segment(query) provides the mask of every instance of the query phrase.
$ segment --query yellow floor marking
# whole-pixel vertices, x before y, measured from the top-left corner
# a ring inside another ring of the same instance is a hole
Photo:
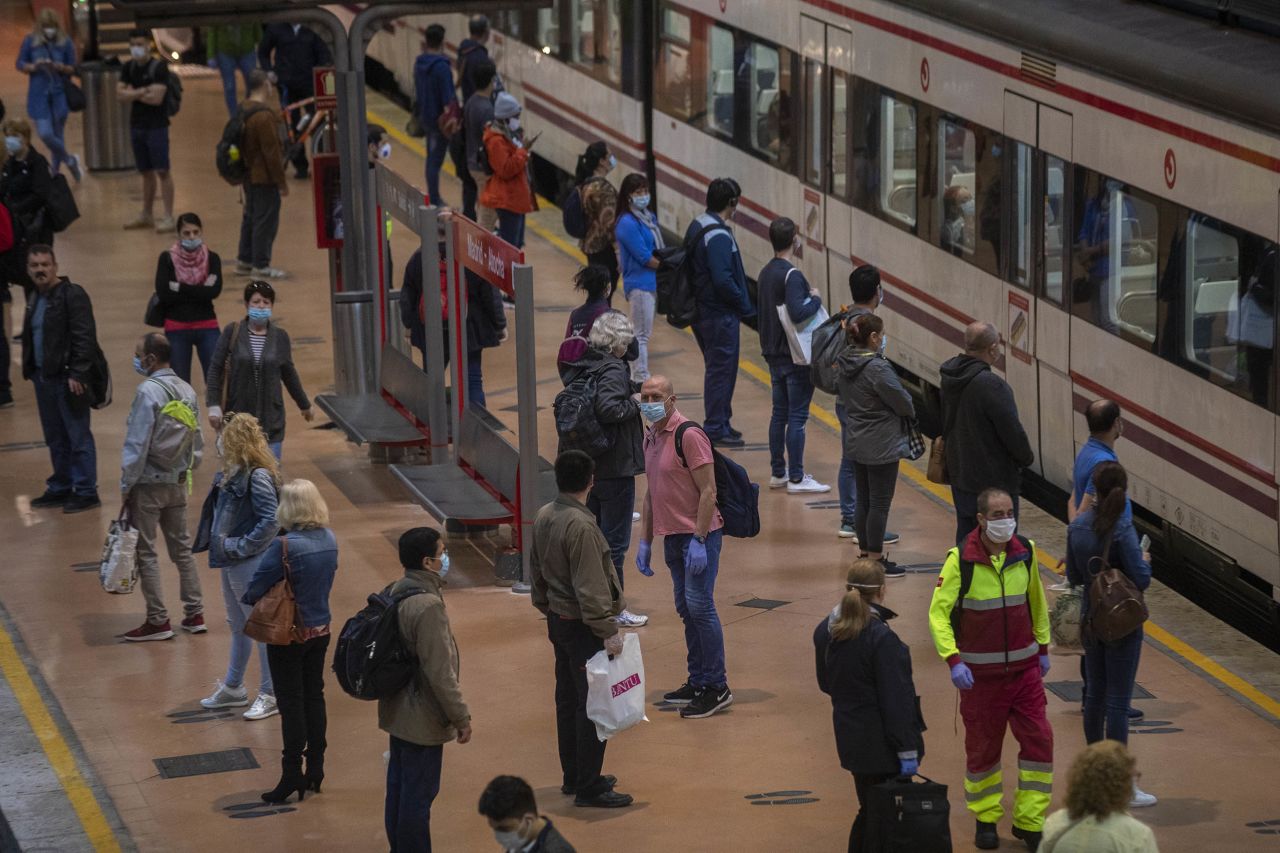
[[[96,851],[117,851],[121,849],[113,832],[94,795],[79,772],[76,760],[49,712],[19,655],[8,632],[0,624],[0,669],[7,681],[32,730],[36,735],[88,838]]]
[[[1209,676],[1248,699],[1274,717],[1280,720],[1280,703],[1258,690],[1242,678],[1214,661],[1149,620],[1144,627],[1147,634],[1181,656]],[[917,486],[942,500],[949,506],[953,506],[950,489],[927,480],[927,476],[912,465],[901,465],[899,471]],[[539,225],[529,222],[526,227],[577,261],[585,263],[585,257],[578,248]],[[420,156],[425,157],[425,144],[388,125],[387,132],[391,137]],[[741,357],[739,364],[740,370],[767,387],[771,384],[768,372],[756,364]],[[811,402],[810,409],[811,416],[838,432],[841,426],[834,412]],[[1057,568],[1060,559],[1037,548],[1041,565],[1055,574],[1062,574]],[[557,210],[555,203],[539,196],[539,204]],[[450,162],[446,159],[445,170],[453,176],[454,171]],[[371,120],[379,118],[371,109],[368,115]]]

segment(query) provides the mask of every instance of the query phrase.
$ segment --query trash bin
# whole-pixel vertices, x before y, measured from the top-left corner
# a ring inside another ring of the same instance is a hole
[[[86,102],[83,117],[85,163],[90,171],[133,169],[135,165],[129,133],[129,104],[117,100],[116,89],[122,74],[122,67],[119,63],[87,62],[78,66]]]

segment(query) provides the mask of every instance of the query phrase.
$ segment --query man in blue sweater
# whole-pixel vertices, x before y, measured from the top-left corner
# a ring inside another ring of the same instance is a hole
[[[789,494],[823,493],[831,489],[805,472],[803,461],[806,425],[814,389],[808,364],[796,364],[779,308],[784,306],[788,320],[797,329],[803,329],[813,322],[822,306],[821,298],[792,261],[801,241],[795,222],[785,216],[771,222],[769,233],[775,257],[764,266],[757,279],[760,310],[757,325],[763,356],[769,367],[772,390],[772,413],[768,432],[772,474],[769,488],[786,488]]]
[[[448,148],[449,141],[439,127],[439,118],[450,105],[457,103],[450,61],[444,52],[445,28],[438,24],[427,26],[425,34],[424,51],[415,61],[414,72],[415,95],[420,123],[426,134],[427,151],[426,168],[426,181],[431,203],[440,206],[444,205],[439,186],[439,176]]]
[[[727,224],[736,212],[741,194],[739,183],[729,178],[716,178],[707,187],[706,212],[693,220],[685,233],[685,243],[691,245],[696,288],[698,319],[693,325],[693,333],[704,357],[704,431],[715,444],[724,447],[740,447],[744,445],[742,434],[731,427],[732,397],[736,383],[740,346],[739,322],[756,314],[747,287],[747,281],[738,245]]]

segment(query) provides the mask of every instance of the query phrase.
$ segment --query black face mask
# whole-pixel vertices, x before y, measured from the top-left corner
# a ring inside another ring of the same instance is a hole
[[[633,339],[622,356],[624,361],[632,362],[638,359],[639,349],[638,340]]]

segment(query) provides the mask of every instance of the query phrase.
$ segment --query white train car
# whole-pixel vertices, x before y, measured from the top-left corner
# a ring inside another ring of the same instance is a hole
[[[1136,518],[1157,539],[1160,576],[1274,646],[1280,645],[1280,546],[1275,298],[1280,214],[1280,38],[1235,28],[1224,51],[1214,24],[1153,6],[1116,6],[1103,0],[1030,0],[1005,6],[965,0],[659,0],[553,0],[548,8],[497,15],[494,47],[505,83],[525,104],[527,126],[545,132],[540,154],[566,173],[589,141],[608,140],[623,170],[649,173],[662,226],[679,234],[701,209],[710,178],[731,175],[745,190],[735,225],[749,275],[771,258],[766,226],[778,215],[794,218],[807,238],[802,265],[832,305],[848,300],[846,277],[855,265],[874,262],[883,272],[890,358],[912,382],[928,427],[936,425],[938,365],[959,350],[964,325],[975,319],[994,321],[1005,339],[1004,371],[1037,454],[1025,491],[1060,513],[1075,453],[1088,437],[1082,411],[1089,400],[1110,396],[1124,409],[1125,431],[1119,454],[1129,472]],[[371,51],[405,75],[415,53],[378,40]],[[456,15],[444,21],[454,42],[466,23]]]

